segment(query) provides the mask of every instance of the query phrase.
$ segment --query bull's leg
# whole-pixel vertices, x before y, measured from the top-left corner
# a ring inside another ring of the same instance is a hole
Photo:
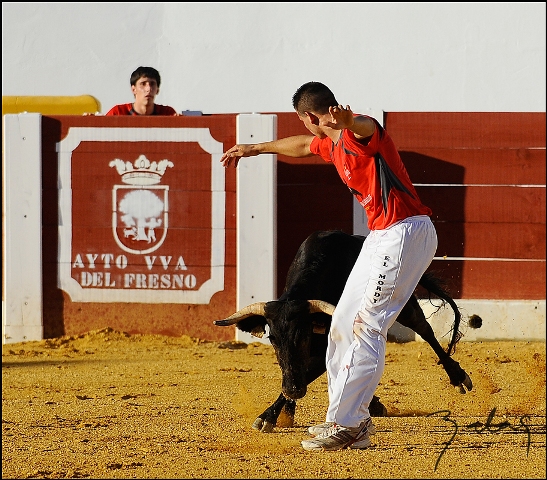
[[[282,409],[281,413],[277,421],[276,425],[282,427],[288,428],[294,426],[294,420],[296,408],[296,401],[294,400],[287,399],[285,404]]]
[[[276,401],[261,414],[257,418],[251,427],[264,433],[271,433],[277,424],[283,427],[288,428],[293,426],[296,408],[296,401],[285,398],[283,394],[280,394]],[[387,416],[387,409],[380,401],[378,397],[374,395],[369,407],[370,414],[374,417],[378,417]]]
[[[316,362],[312,362],[313,367],[309,368],[306,375],[308,385],[310,384],[324,373],[325,373],[326,369],[324,358],[320,358]],[[376,417],[380,417],[387,416],[387,410],[385,406],[381,403],[379,397],[374,395],[369,406],[369,412],[371,416]],[[286,404],[285,409],[288,408]],[[294,417],[294,411],[293,414]]]
[[[287,401],[283,394],[280,394],[276,401],[261,414],[257,417],[252,426],[252,428],[259,430],[264,433],[268,433],[272,432],[277,422],[277,420],[281,412]],[[290,401],[294,403],[294,401]],[[294,417],[294,411],[293,414]]]
[[[265,433],[271,433],[278,423],[282,426],[287,428],[294,426],[294,421],[296,406],[296,400],[287,399],[283,394],[280,394],[276,401],[262,413],[257,417],[252,426],[255,429]],[[326,370],[324,357],[311,358],[310,366],[306,373],[307,386],[321,376]],[[387,416],[387,408],[382,404],[377,396],[374,396],[369,406],[369,412],[373,417]]]
[[[388,416],[387,408],[381,403],[379,398],[375,395],[374,395],[369,405],[369,412],[372,417],[381,417]]]
[[[472,383],[468,375],[452,357],[444,350],[435,337],[432,327],[428,323],[416,297],[412,295],[396,320],[401,324],[411,329],[430,345],[439,358],[439,364],[442,365],[449,377],[451,384],[459,389],[460,393],[465,393],[464,385],[468,390],[472,390]]]

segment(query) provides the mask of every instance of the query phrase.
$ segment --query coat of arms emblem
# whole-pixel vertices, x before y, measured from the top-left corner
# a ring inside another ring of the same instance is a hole
[[[112,225],[114,238],[119,247],[127,252],[135,254],[147,254],[156,250],[162,245],[166,237],[168,228],[168,186],[159,184],[167,168],[175,165],[169,160],[165,159],[158,162],[152,162],[144,155],[140,155],[133,163],[119,159],[114,159],[109,163],[109,167],[115,167],[125,185],[114,185],[113,192],[113,204]]]

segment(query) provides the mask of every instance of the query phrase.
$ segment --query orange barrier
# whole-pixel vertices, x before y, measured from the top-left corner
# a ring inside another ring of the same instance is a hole
[[[93,114],[100,113],[101,109],[101,104],[96,98],[90,95],[81,95],[77,96],[2,96],[2,115],[7,114],[14,114],[26,112],[31,113],[40,113],[44,115],[74,115]]]

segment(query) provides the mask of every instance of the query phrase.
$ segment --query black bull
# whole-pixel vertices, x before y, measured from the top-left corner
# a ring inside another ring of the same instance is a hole
[[[282,392],[274,403],[263,412],[253,423],[253,428],[266,432],[272,432],[282,411],[292,427],[297,399],[304,397],[307,391],[307,386],[326,371],[327,333],[330,327],[332,313],[340,297],[346,281],[361,249],[365,237],[346,234],[340,231],[319,231],[310,235],[301,245],[288,271],[284,293],[275,301],[253,303],[225,319],[214,321],[215,325],[224,326],[236,324],[237,328],[258,337],[264,334],[268,324],[269,332],[268,339],[274,348],[282,374]],[[429,292],[449,303],[455,314],[452,336],[446,351],[439,344],[430,325],[427,321],[415,295],[410,298],[397,318],[397,322],[411,329],[425,340],[436,353],[452,384],[462,393],[472,389],[472,382],[467,374],[451,356],[460,337],[458,329],[461,316],[455,303],[443,286],[441,281],[429,272],[422,276],[419,284]],[[386,409],[375,395],[369,407],[372,416],[386,416]]]

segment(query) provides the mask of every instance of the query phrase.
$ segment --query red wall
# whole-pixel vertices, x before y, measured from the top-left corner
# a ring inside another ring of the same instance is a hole
[[[433,209],[433,219],[439,235],[438,256],[484,258],[479,260],[436,260],[430,267],[448,280],[455,299],[537,300],[545,298],[545,218],[546,214],[545,175],[546,113],[436,113],[388,112],[385,117],[385,125],[395,142],[414,182],[423,201]],[[57,142],[65,137],[70,127],[208,127],[215,139],[227,149],[235,143],[235,114],[194,117],[109,117],[43,116],[43,228],[44,338],[67,334],[72,335],[107,326],[132,333],[184,334],[210,340],[233,339],[234,329],[214,327],[212,320],[225,317],[234,312],[236,302],[236,240],[235,169],[226,169],[226,245],[225,290],[214,295],[209,305],[75,302],[57,287],[59,208]],[[317,157],[298,159],[279,156],[277,197],[278,295],[282,291],[287,270],[299,245],[314,230],[338,229],[353,233],[353,202],[351,194],[339,179],[334,168]],[[295,113],[278,113],[278,137],[308,133]],[[489,260],[485,259],[522,259],[518,261]],[[87,187],[93,189],[92,176]]]
[[[146,303],[147,292],[143,291],[143,302],[74,302],[66,292],[58,288],[59,239],[58,226],[63,220],[59,218],[58,161],[56,143],[65,138],[70,127],[139,128],[208,127],[214,139],[227,147],[235,143],[235,114],[197,117],[95,117],[67,116],[43,117],[43,259],[44,337],[78,334],[107,326],[130,333],[153,333],[178,336],[183,334],[205,339],[223,340],[234,339],[234,329],[214,327],[213,320],[227,317],[236,308],[236,238],[235,169],[225,169],[226,208],[225,217],[226,239],[225,243],[224,290],[213,295],[209,304],[159,303]],[[176,158],[176,172],[166,171],[165,177],[171,176],[170,207],[170,233],[167,238],[180,238],[188,258],[198,262],[191,267],[202,279],[209,268],[211,228],[210,155],[203,161],[203,151],[194,143],[179,144],[171,142],[113,142],[82,142],[74,151],[72,162],[72,247],[82,254],[113,251],[110,220],[112,213],[112,184],[121,182],[114,168],[106,168],[109,159],[118,158],[134,160],[139,152],[146,152],[151,161],[166,158]],[[131,261],[142,262],[142,255],[127,255]],[[172,251],[177,248],[166,240],[166,246]],[[182,191],[186,187],[188,194]]]
[[[448,280],[454,298],[476,299],[523,300],[545,299],[546,182],[546,113],[439,113],[387,112],[385,116],[385,126],[398,148],[414,184],[438,184],[442,186],[417,186],[422,201],[431,207],[439,239],[438,256],[484,258],[480,260],[435,260],[430,268]],[[333,168],[317,158],[295,159],[279,156],[278,183],[279,206],[278,211],[279,293],[292,255],[309,232],[316,229],[339,229],[352,233],[352,201],[350,193],[340,180]],[[278,137],[307,132],[295,113],[278,114]],[[517,259],[517,261],[489,260],[485,259]],[[542,185],[534,188],[526,185]]]

